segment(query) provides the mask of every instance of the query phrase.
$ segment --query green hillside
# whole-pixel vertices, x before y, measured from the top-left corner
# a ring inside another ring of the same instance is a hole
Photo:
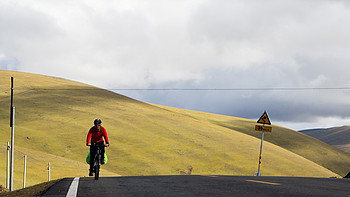
[[[211,175],[215,174],[236,175],[252,175],[257,171],[261,132],[254,131],[254,121],[238,118],[185,110],[150,104],[134,100],[112,92],[84,84],[63,79],[19,72],[0,71],[0,127],[0,142],[4,147],[4,151],[0,151],[0,157],[5,159],[6,143],[10,138],[9,116],[10,100],[10,76],[15,78],[15,101],[16,112],[15,137],[16,147],[24,153],[29,152],[42,153],[45,159],[47,154],[55,158],[49,160],[65,163],[69,166],[70,161],[84,166],[68,176],[86,176],[88,167],[84,162],[88,149],[85,145],[86,136],[94,118],[101,118],[108,133],[111,145],[107,150],[108,158],[108,164],[103,167],[107,175],[119,174],[124,175],[161,175],[178,174],[189,166],[193,166],[193,174]],[[274,126],[272,133],[265,136],[267,140],[264,144],[262,174],[266,176],[296,176],[331,177],[346,174],[350,165],[350,155],[345,155],[328,145],[301,134],[297,135],[294,131]],[[58,170],[55,179],[67,176],[63,170]],[[5,185],[4,174],[0,172],[0,184]],[[20,178],[23,170],[19,166],[15,170]],[[0,171],[5,173],[4,164],[0,164]],[[291,143],[297,136],[301,143]],[[16,163],[22,162],[23,158],[18,157]],[[48,164],[44,161],[43,168]]]

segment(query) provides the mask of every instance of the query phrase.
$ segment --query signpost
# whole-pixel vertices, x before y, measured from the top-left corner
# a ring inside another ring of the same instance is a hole
[[[272,132],[272,127],[266,126],[264,125],[266,124],[271,125],[271,123],[267,114],[266,111],[262,115],[257,122],[258,123],[263,124],[262,126],[260,125],[256,125],[255,128],[256,131],[262,131],[262,136],[260,150],[259,159],[259,163],[257,176],[261,176],[261,172],[260,171],[261,167],[262,153],[263,142],[264,136],[264,132]]]

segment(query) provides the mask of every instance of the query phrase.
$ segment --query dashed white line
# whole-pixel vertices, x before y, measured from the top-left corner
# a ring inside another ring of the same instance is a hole
[[[76,197],[77,195],[79,181],[79,177],[75,177],[71,184],[67,194],[66,197]]]

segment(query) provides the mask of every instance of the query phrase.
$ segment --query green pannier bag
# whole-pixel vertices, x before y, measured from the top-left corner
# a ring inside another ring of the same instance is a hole
[[[90,152],[88,152],[86,159],[86,163],[90,164]],[[104,161],[106,165],[108,160],[106,153],[104,153]]]

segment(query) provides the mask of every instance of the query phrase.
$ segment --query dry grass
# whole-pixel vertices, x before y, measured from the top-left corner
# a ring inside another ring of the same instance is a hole
[[[252,175],[257,171],[260,142],[260,138],[248,133],[254,121],[238,118],[183,110],[139,102],[115,93],[72,81],[56,78],[17,72],[0,71],[0,126],[5,129],[0,130],[0,144],[4,144],[10,139],[9,116],[9,104],[10,76],[15,77],[16,135],[16,147],[31,151],[37,151],[39,157],[48,155],[55,156],[57,161],[64,159],[62,163],[76,162],[76,166],[82,169],[82,174],[77,170],[77,176],[84,174],[89,167],[83,163],[88,149],[85,145],[86,135],[94,119],[101,118],[110,138],[111,146],[107,148],[108,162],[103,168],[113,174],[130,175],[160,175],[179,174],[178,169],[186,169],[188,165],[193,167],[193,174],[211,175],[215,174],[232,175]],[[291,143],[287,146],[279,145],[287,141],[293,141],[293,131],[288,131],[278,139],[264,142],[262,175],[297,176],[314,176],[323,177],[340,176],[333,172],[341,171],[344,166],[333,166],[329,168],[327,163],[317,162],[313,159],[315,148],[321,144],[295,144]],[[350,156],[345,158],[331,158],[339,161],[343,159],[345,165],[350,164]],[[303,150],[310,153],[302,156],[295,150]],[[18,166],[18,179],[20,179],[22,168]],[[44,172],[48,161],[43,161],[42,167]],[[274,127],[271,137],[278,133]],[[22,159],[20,154],[16,163],[21,163]],[[321,145],[325,151],[329,148],[325,145]],[[54,178],[61,178],[64,174],[59,174]],[[0,156],[4,158],[5,152],[0,152]],[[4,164],[0,164],[0,169],[4,170]],[[0,185],[4,178],[0,177]]]
[[[18,196],[27,197],[42,196],[51,186],[60,181],[61,180],[52,180],[54,181],[46,182],[33,186],[18,190],[12,192],[6,191],[0,193],[0,196],[7,197],[16,197]]]
[[[345,174],[349,171],[350,161],[350,154],[340,151],[332,146],[331,146],[304,134],[276,125],[272,125],[273,129],[272,133],[265,133],[264,141],[266,141],[290,151],[314,162],[343,176]],[[254,126],[256,125],[256,121],[220,115],[200,112],[196,112],[185,110],[162,106],[164,108],[188,115],[194,118],[210,122],[213,124],[227,128],[235,132],[240,132],[254,137],[258,139],[261,138],[261,132],[254,131]]]
[[[15,172],[14,181],[14,189],[18,189],[23,188],[23,182],[24,160],[24,155],[27,155],[27,171],[26,186],[30,186],[38,184],[44,182],[48,181],[48,164],[50,161],[50,176],[51,180],[58,179],[66,177],[80,177],[87,176],[89,167],[88,164],[61,157],[54,155],[46,153],[43,151],[37,151],[17,146],[15,150],[15,163],[14,174]],[[101,176],[118,176],[118,174],[106,171],[102,166],[101,171]],[[4,180],[3,185],[5,185],[5,173],[1,173],[0,176],[1,180]],[[1,158],[5,158],[5,151],[0,150],[0,154]],[[0,167],[5,172],[5,162],[1,162]]]

